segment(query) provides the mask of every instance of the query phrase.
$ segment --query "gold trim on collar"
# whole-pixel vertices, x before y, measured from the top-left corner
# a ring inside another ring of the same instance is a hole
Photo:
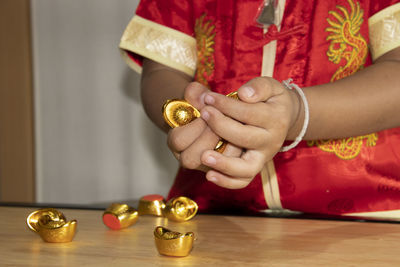
[[[137,71],[141,70],[133,66],[131,59],[125,54],[129,51],[140,55],[170,67],[181,71],[193,77],[196,69],[197,54],[196,45],[196,39],[188,35],[173,29],[135,15],[127,26],[123,35],[119,46],[122,51],[123,57],[130,67]]]

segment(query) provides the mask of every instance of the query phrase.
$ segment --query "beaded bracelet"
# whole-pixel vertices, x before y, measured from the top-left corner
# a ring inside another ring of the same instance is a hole
[[[291,78],[289,79],[282,82],[284,86],[288,89],[295,89],[296,91],[300,96],[304,106],[304,110],[305,116],[302,129],[301,130],[299,134],[291,144],[287,146],[282,147],[279,152],[285,152],[297,146],[302,140],[306,132],[309,122],[309,109],[308,102],[304,93],[300,87],[293,83]]]

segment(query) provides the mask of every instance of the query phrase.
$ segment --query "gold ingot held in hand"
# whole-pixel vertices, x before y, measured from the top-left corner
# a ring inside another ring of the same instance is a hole
[[[163,113],[164,119],[168,124],[172,128],[173,128],[185,125],[189,123],[200,116],[200,112],[193,106],[184,100],[172,99],[174,100],[167,100],[163,107]]]
[[[63,214],[57,210],[53,208],[47,208],[43,209],[40,209],[33,212],[27,217],[27,224],[30,229],[35,232],[39,234],[43,240],[47,242],[56,243],[71,242],[75,236],[77,225],[77,221],[73,220],[68,222]]]
[[[193,106],[185,100],[174,99],[172,100],[167,100],[163,106],[162,111],[164,119],[169,126],[173,128],[185,125],[191,122],[196,118],[200,117],[200,112]],[[221,139],[217,144],[214,150],[221,153],[226,149],[227,142]],[[237,92],[232,92],[226,95],[227,96],[239,100]]]
[[[220,153],[223,153],[227,145],[227,142],[222,139],[220,140],[219,140],[215,148],[213,149],[216,151]]]
[[[163,209],[165,208],[165,202],[163,196],[159,195],[147,195],[142,197],[139,201],[138,209],[139,215],[149,215],[162,216]]]
[[[113,203],[107,208],[103,214],[103,223],[109,228],[114,230],[118,230],[129,227],[130,226],[137,222],[138,218],[138,211],[135,209],[127,205],[128,204]]]
[[[154,231],[155,242],[157,249],[160,254],[168,256],[183,257],[188,255],[193,248],[194,236],[194,232],[188,232],[184,234],[177,232],[172,231],[160,226],[157,226]]]
[[[239,99],[237,91],[233,91],[235,92],[232,92],[226,95],[228,97],[230,97],[238,100]]]
[[[174,221],[181,222],[187,221],[191,219],[196,215],[198,210],[198,206],[197,203],[189,198],[181,196],[182,197],[178,197],[170,199],[166,204],[165,208],[163,212],[163,215],[167,218]]]

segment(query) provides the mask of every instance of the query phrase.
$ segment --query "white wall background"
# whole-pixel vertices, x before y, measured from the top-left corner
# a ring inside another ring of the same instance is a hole
[[[148,120],[140,104],[139,85],[140,77],[126,66],[121,58],[117,47],[123,31],[133,14],[138,2],[137,0],[120,0],[116,1],[102,0],[32,0],[32,10],[34,58],[37,170],[37,197],[39,202],[81,204],[137,199],[144,195],[157,193],[166,195],[175,175],[177,163],[165,145],[166,136]]]

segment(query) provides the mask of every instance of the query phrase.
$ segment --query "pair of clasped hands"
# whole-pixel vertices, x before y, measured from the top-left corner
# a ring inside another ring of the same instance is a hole
[[[192,81],[185,89],[184,99],[200,111],[201,117],[183,126],[171,129],[168,135],[168,146],[184,168],[201,170],[206,172],[206,179],[224,188],[237,189],[246,187],[267,162],[271,160],[280,149],[285,140],[297,135],[295,128],[300,116],[301,102],[296,92],[287,89],[280,83],[272,78],[264,77],[258,77],[241,86],[237,91],[239,100],[213,92],[201,84]],[[213,149],[221,138],[229,142],[221,154]]]

